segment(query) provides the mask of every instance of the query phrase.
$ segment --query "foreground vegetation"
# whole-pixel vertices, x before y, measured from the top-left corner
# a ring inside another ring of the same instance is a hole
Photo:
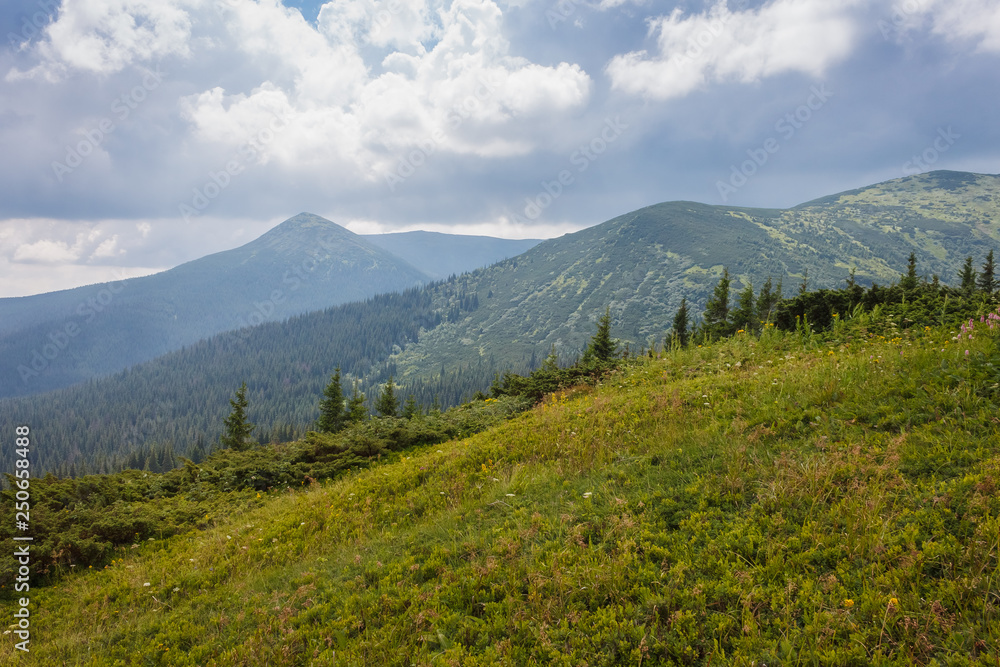
[[[822,664],[826,665],[995,664],[1000,657],[1000,596],[997,592],[1000,515],[997,481],[1000,465],[1000,329],[985,309],[960,327],[933,326],[879,313],[834,318],[827,332],[764,330],[631,360],[598,381],[549,393],[528,413],[506,407],[518,382],[497,382],[497,397],[475,402],[466,409],[518,414],[468,438],[408,446],[323,483],[247,485],[247,472],[234,476],[231,490],[213,496],[216,507],[172,532],[123,547],[101,571],[53,570],[50,585],[32,591],[32,656],[39,665],[409,665]],[[154,484],[194,474],[191,468],[155,477]],[[9,625],[13,606],[5,603],[3,622]]]

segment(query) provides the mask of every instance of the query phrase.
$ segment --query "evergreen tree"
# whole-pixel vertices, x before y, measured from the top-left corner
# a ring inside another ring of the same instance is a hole
[[[550,348],[550,352],[543,362],[541,369],[546,372],[554,372],[559,370],[558,362],[558,356],[554,342]]]
[[[356,380],[352,386],[352,394],[347,404],[346,418],[349,423],[356,423],[364,421],[368,416],[368,412],[364,405],[365,397],[359,390]]]
[[[781,297],[772,290],[772,279],[770,275],[758,294],[756,306],[756,319],[759,326],[773,322],[774,310]]]
[[[982,267],[982,271],[979,277],[977,285],[980,290],[984,292],[987,296],[991,296],[997,290],[998,284],[995,274],[994,251],[991,249],[988,254],[985,262]]]
[[[732,313],[732,325],[734,329],[740,329],[749,332],[754,330],[755,304],[754,293],[752,285],[749,281],[740,293],[737,300],[737,306]]]
[[[403,408],[402,417],[406,419],[412,419],[418,416],[420,412],[414,394],[410,393],[408,396]]]
[[[973,265],[973,258],[968,255],[962,269],[959,274],[960,284],[961,291],[968,297],[972,295],[976,287],[976,274]]]
[[[246,383],[244,382],[236,392],[235,399],[230,399],[232,410],[231,415],[224,420],[225,432],[220,437],[220,443],[223,448],[230,448],[236,451],[247,450],[251,445],[250,434],[256,426],[247,420],[246,410],[248,406],[246,395]]]
[[[808,267],[804,270],[802,282],[800,283],[799,290],[799,295],[805,294],[808,290]]]
[[[724,268],[724,274],[714,289],[713,295],[707,303],[704,315],[704,328],[706,332],[717,338],[731,334],[731,328],[729,320],[729,299],[730,279],[727,268]]]
[[[618,346],[617,341],[612,340],[610,334],[610,308],[608,307],[604,315],[598,319],[598,327],[597,331],[591,340],[583,356],[583,362],[585,365],[591,362],[604,363],[610,362],[617,352]]]
[[[686,302],[686,297],[682,297],[682,301],[673,321],[672,328],[672,336],[682,348],[686,346],[689,338],[689,319],[688,308]]]
[[[382,390],[375,406],[375,410],[381,415],[387,417],[396,417],[398,413],[398,400],[395,394],[392,375]]]
[[[911,252],[908,259],[908,266],[907,273],[901,277],[900,283],[900,287],[908,292],[917,288],[918,280],[916,270],[916,257],[914,252]]]
[[[347,417],[341,380],[341,370],[339,365],[335,370],[330,382],[324,390],[324,399],[319,403],[320,415],[315,426],[318,432],[334,433],[343,429],[346,424]]]

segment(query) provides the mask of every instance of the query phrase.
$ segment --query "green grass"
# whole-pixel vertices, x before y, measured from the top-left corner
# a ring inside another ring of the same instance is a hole
[[[69,574],[32,594],[32,657],[37,665],[565,665],[807,664],[812,665],[996,664],[1000,656],[1000,596],[998,590],[1000,436],[997,332],[977,322],[973,341],[940,328],[870,336],[863,323],[841,323],[826,337],[766,331],[759,339],[742,335],[712,346],[669,352],[662,359],[636,361],[597,385],[551,394],[534,409],[472,437],[409,449],[396,460],[300,490],[273,490],[216,516],[207,526],[127,549],[105,570]]]

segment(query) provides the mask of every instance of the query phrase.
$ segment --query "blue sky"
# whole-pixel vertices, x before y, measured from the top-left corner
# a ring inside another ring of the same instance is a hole
[[[843,190],[934,168],[1000,173],[1000,127],[996,122],[996,91],[1000,89],[1000,5],[993,0],[749,0],[668,2],[611,0],[340,0],[328,3],[224,0],[12,0],[0,7],[0,151],[0,296],[22,295],[147,273],[246,242],[301,210],[320,214],[359,233],[419,229],[516,237],[550,237],[595,224],[638,207],[674,199],[782,208]]]

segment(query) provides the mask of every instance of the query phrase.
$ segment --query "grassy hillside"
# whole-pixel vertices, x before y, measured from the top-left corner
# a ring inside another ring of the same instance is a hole
[[[552,345],[569,360],[581,350],[592,328],[594,315],[609,305],[619,336],[637,346],[661,340],[683,297],[698,313],[704,306],[725,267],[733,278],[733,293],[751,282],[758,290],[769,277],[782,281],[785,295],[796,294],[807,272],[809,289],[842,287],[853,268],[861,284],[897,282],[911,252],[915,252],[921,276],[954,285],[964,259],[972,255],[977,269],[990,249],[1000,249],[1000,176],[950,172],[933,172],[886,182],[811,202],[788,210],[737,208],[674,201],[643,208],[571,235],[545,241],[517,257],[461,278],[461,289],[478,297],[481,308],[422,335],[419,340],[390,359],[404,379],[425,377],[453,364],[469,364],[500,350],[510,360],[546,356]],[[435,306],[443,307],[448,294],[439,294]]]
[[[136,542],[101,571],[63,572],[53,585],[32,591],[32,656],[39,665],[555,665],[822,664],[826,665],[995,664],[1000,656],[1000,596],[996,595],[1000,544],[1000,419],[1000,329],[976,318],[971,329],[900,328],[904,323],[864,314],[822,336],[766,329],[759,338],[743,334],[711,346],[668,352],[663,358],[637,360],[598,384],[552,394],[534,409],[472,437],[410,449],[393,459],[328,483],[244,493],[222,510],[174,537]],[[6,624],[14,607],[3,605]]]

